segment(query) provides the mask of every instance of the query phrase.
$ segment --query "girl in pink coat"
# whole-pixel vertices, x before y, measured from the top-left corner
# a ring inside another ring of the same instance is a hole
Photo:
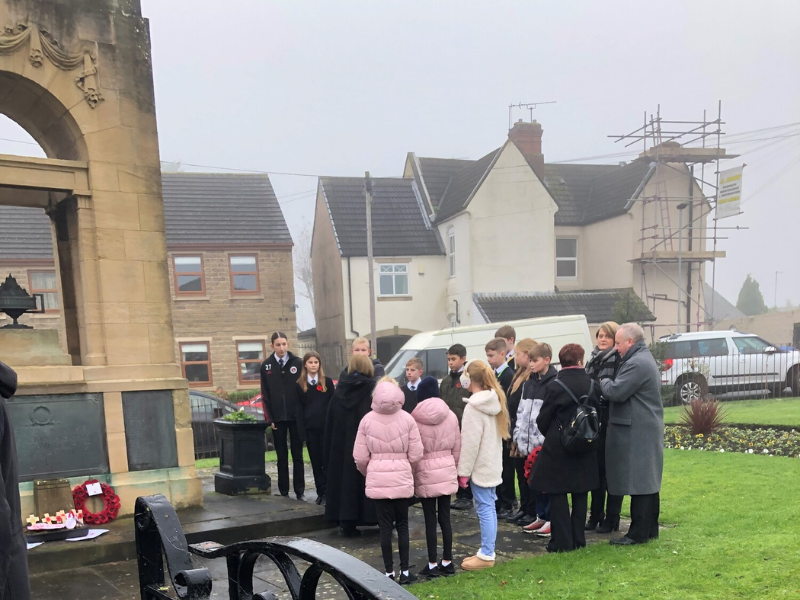
[[[392,530],[397,529],[401,571],[399,582],[402,586],[416,580],[409,572],[409,539],[408,516],[409,500],[414,492],[414,480],[411,468],[420,461],[423,455],[423,447],[416,423],[409,413],[401,410],[405,400],[404,394],[393,379],[384,378],[377,385],[373,393],[372,409],[360,422],[353,453],[357,468],[366,478],[366,496],[375,502],[380,530],[381,548],[387,576],[394,579],[392,548]]]
[[[428,376],[417,387],[417,406],[411,414],[418,426],[424,450],[422,459],[415,469],[415,493],[421,500],[425,521],[429,564],[418,573],[427,577],[449,576],[455,574],[452,552],[452,531],[450,519],[451,495],[458,491],[457,468],[461,447],[461,437],[457,417],[439,396],[439,388],[436,378]],[[442,531],[443,557],[441,563],[437,565],[437,506],[438,510],[438,524]]]

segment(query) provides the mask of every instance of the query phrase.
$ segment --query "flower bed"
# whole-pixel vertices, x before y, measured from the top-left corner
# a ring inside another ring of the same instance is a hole
[[[713,433],[705,436],[703,434],[693,435],[689,429],[683,426],[668,425],[665,429],[665,436],[664,443],[665,447],[684,450],[699,450],[719,452],[735,452],[800,458],[800,431],[793,429],[789,431],[771,428],[757,428],[759,429],[726,426],[721,427]]]

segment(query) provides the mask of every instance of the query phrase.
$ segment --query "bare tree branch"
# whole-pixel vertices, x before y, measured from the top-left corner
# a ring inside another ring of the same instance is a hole
[[[294,241],[293,256],[294,271],[297,282],[296,290],[299,294],[310,301],[313,310],[315,310],[313,281],[311,254],[312,227],[309,222],[304,220],[302,228],[298,236]]]

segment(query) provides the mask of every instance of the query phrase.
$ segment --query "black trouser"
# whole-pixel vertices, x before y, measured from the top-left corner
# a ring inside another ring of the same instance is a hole
[[[516,501],[515,480],[516,476],[514,460],[510,455],[510,446],[507,441],[503,441],[502,456],[502,483],[496,487],[496,493],[497,497],[496,506],[496,510],[512,510],[513,506]]]
[[[606,471],[603,464],[599,471],[600,483],[600,487],[591,491],[591,500],[589,521],[600,523],[604,523],[604,520],[613,522],[619,519],[624,496],[607,494],[607,486]]]
[[[398,536],[398,542],[400,557],[400,571],[407,571],[409,567],[409,556],[410,550],[408,516],[408,498],[401,499],[374,499],[380,531],[380,539],[382,555],[386,573],[393,572],[392,529],[396,529]]]
[[[548,494],[550,498],[551,539],[547,547],[548,551],[553,552],[569,551],[586,546],[584,528],[586,516],[588,493],[571,493],[572,507],[571,515],[567,494]]]
[[[443,549],[443,560],[452,561],[452,530],[450,518],[450,496],[441,496],[437,498],[422,498],[421,502],[424,514],[426,530],[426,538],[428,553],[428,559],[429,563],[433,563],[437,562],[437,504],[438,506],[438,524],[442,531]]]
[[[326,492],[326,478],[324,454],[323,448],[324,444],[324,432],[319,430],[308,430],[306,443],[312,468],[317,495],[319,497],[324,497]]]
[[[277,456],[278,482],[278,488],[281,495],[286,496],[289,492],[288,458],[287,433],[290,439],[293,468],[293,484],[295,492],[298,496],[303,495],[305,487],[303,456],[303,444],[298,430],[296,421],[282,421],[276,423],[273,432],[274,443]]]
[[[631,517],[631,524],[628,532],[626,536],[634,541],[642,543],[646,542],[650,539],[657,538],[659,534],[658,527],[658,521],[660,510],[660,493],[644,495],[632,495],[630,507]]]
[[[516,473],[517,482],[520,492],[520,510],[524,511],[525,514],[531,515],[535,515],[535,510],[531,495],[529,484],[525,477],[524,469],[526,458],[524,457],[513,457],[513,461]]]

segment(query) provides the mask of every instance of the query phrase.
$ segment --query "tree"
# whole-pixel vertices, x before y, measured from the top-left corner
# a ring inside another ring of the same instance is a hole
[[[293,254],[293,261],[295,278],[297,283],[296,288],[296,292],[301,296],[309,300],[312,310],[315,310],[312,266],[311,255],[312,227],[308,221],[304,220],[302,228],[298,236],[294,241]]]
[[[761,292],[759,283],[748,274],[743,284],[738,296],[736,307],[748,316],[753,316],[763,314],[769,312]]]
[[[639,322],[643,321],[643,317],[641,309],[641,301],[632,291],[628,291],[612,306],[612,318],[616,323],[621,324],[632,322]]]

